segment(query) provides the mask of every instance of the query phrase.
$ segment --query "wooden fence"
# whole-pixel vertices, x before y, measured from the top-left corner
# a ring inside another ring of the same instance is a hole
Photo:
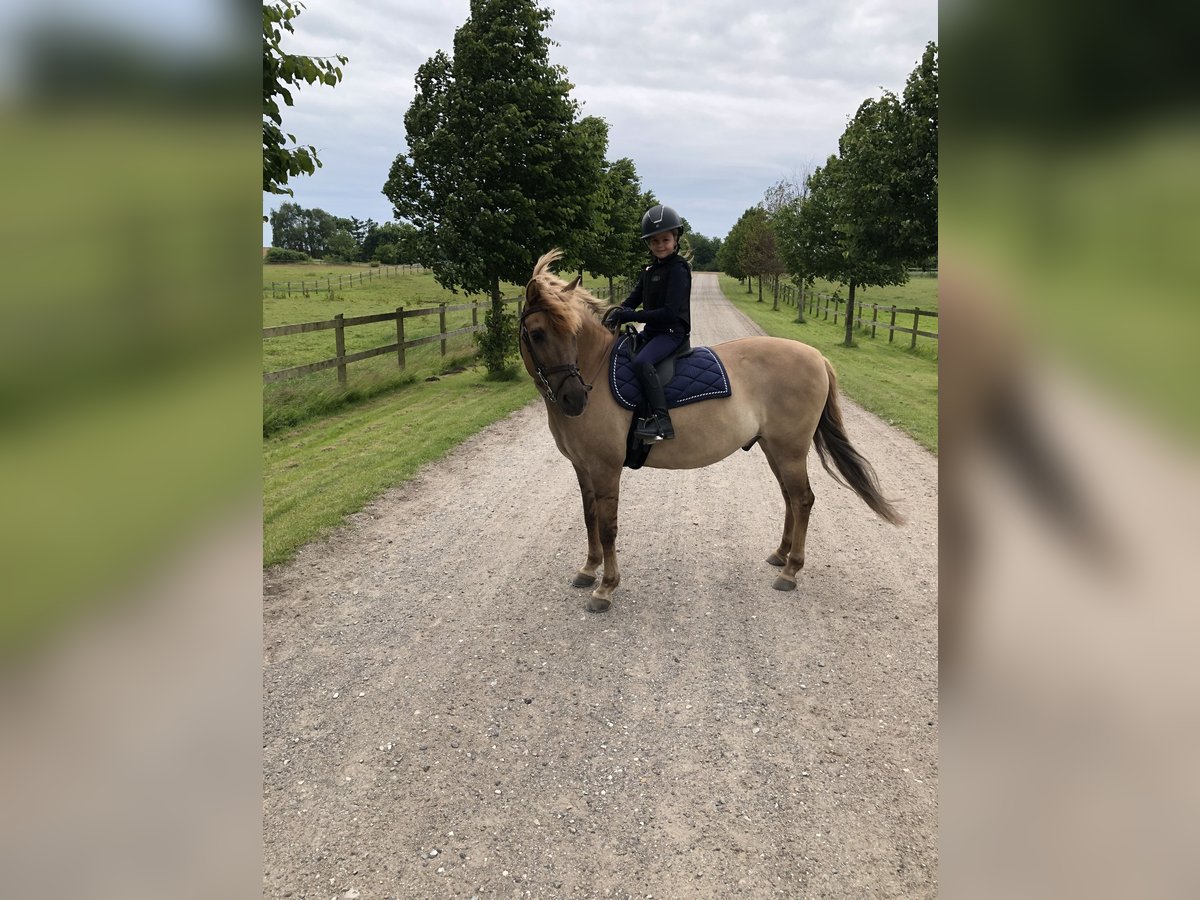
[[[273,295],[299,293],[306,295],[313,291],[340,289],[349,286],[360,286],[373,280],[405,274],[422,273],[430,270],[418,265],[397,265],[367,268],[357,273],[345,273],[334,278],[330,276],[322,279],[291,281],[274,281],[263,285],[263,293],[270,291]]]
[[[492,304],[488,303],[445,305],[407,310],[400,306],[393,312],[345,318],[343,314],[338,314],[332,319],[314,322],[266,327],[262,329],[263,339],[308,332],[334,330],[335,356],[328,359],[263,374],[263,383],[266,384],[336,367],[338,381],[345,383],[347,364],[391,353],[396,353],[400,370],[406,367],[406,350],[439,341],[442,357],[447,353],[447,338],[479,331],[484,327],[478,320],[479,311],[489,309]],[[347,355],[345,351],[345,328],[378,323],[395,321],[397,339],[394,343],[361,351]],[[412,317],[439,315],[439,333],[413,339],[406,339],[405,322]],[[472,312],[472,325],[446,331],[446,313],[468,310]],[[502,304],[517,304],[518,315],[524,298],[502,299]]]
[[[869,329],[869,336],[875,339],[877,329],[888,330],[888,343],[893,343],[896,333],[911,334],[910,348],[915,348],[917,336],[939,340],[939,333],[920,329],[921,318],[932,319],[936,323],[939,314],[935,311],[923,310],[919,307],[908,309],[890,305],[869,304],[855,301],[855,326],[865,332]],[[847,301],[839,296],[809,290],[804,293],[803,301],[805,312],[813,316],[821,315],[825,320],[829,320],[832,307],[832,321],[836,326],[840,314],[845,319],[840,307]],[[800,300],[798,289],[793,285],[781,285],[779,289],[779,300],[795,308]],[[912,316],[912,328],[897,324],[897,316]],[[882,312],[887,316],[887,322],[881,322],[878,315]],[[872,312],[869,319],[863,319],[864,310]]]

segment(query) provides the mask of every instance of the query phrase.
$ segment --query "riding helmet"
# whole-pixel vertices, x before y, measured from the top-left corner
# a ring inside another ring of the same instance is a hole
[[[661,204],[653,207],[644,214],[641,223],[641,239],[646,239],[663,232],[682,229],[682,222],[680,216],[670,207]]]

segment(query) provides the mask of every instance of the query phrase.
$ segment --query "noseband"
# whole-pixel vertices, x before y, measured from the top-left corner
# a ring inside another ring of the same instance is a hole
[[[558,403],[558,398],[550,383],[549,377],[559,373],[566,373],[558,385],[560,391],[568,378],[572,376],[577,377],[586,391],[592,391],[592,385],[585,381],[576,363],[571,363],[550,367],[544,366],[535,351],[524,320],[529,316],[539,312],[545,312],[541,309],[525,310],[520,319],[520,335],[534,363],[536,373],[545,388],[545,397],[551,403]]]

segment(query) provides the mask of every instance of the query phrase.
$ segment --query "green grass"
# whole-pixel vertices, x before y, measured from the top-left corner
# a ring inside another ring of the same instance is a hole
[[[264,565],[289,559],[298,547],[323,536],[381,492],[411,477],[420,466],[437,458],[475,432],[532,400],[537,394],[527,378],[493,382],[486,378],[471,334],[449,338],[444,357],[437,342],[408,350],[402,371],[394,354],[349,364],[347,384],[339,384],[332,369],[263,386],[264,475]],[[328,320],[339,312],[348,317],[407,309],[481,302],[487,298],[453,293],[438,285],[430,273],[404,272],[333,290],[311,290],[307,293],[263,292],[263,326]],[[327,359],[336,355],[333,330],[263,340],[263,372]],[[263,266],[264,284],[315,279],[369,271],[362,265],[295,264]],[[345,329],[347,353],[393,343],[397,336],[394,322]],[[405,319],[406,340],[439,332],[438,315]],[[447,331],[474,323],[470,310],[446,314]],[[519,295],[520,286],[501,284],[505,297]]]
[[[855,301],[882,306],[891,305],[907,309],[918,307],[923,310],[934,312],[938,311],[938,280],[936,274],[913,274],[906,284],[882,287],[856,288]],[[848,286],[822,279],[816,279],[814,286],[820,293],[832,293],[836,290],[844,300],[848,295]],[[769,300],[765,285],[764,287],[764,302]],[[936,331],[936,328],[927,328],[925,322],[921,329]]]
[[[475,362],[476,346],[471,335],[461,335],[448,339],[444,357],[439,342],[407,350],[404,371],[393,354],[349,364],[346,385],[339,384],[332,369],[266,385],[263,391],[263,437],[420,381],[429,376],[456,371]],[[268,326],[330,320],[339,312],[347,318],[394,311],[398,306],[410,309],[486,302],[485,296],[456,294],[438,285],[430,272],[404,272],[333,290],[310,290],[307,294],[266,291],[263,297],[263,325]],[[335,357],[335,332],[331,329],[264,339],[262,367],[264,373]],[[361,265],[288,264],[263,266],[263,284],[306,281],[376,271]],[[345,328],[345,349],[348,354],[397,342],[395,322]],[[405,319],[406,341],[440,332],[437,314]],[[483,322],[483,312],[459,311],[447,313],[445,326],[448,331]],[[519,296],[521,287],[501,283],[502,294],[507,297]]]
[[[894,344],[888,345],[884,331],[873,340],[864,334],[856,334],[856,347],[843,347],[844,325],[810,316],[806,324],[795,323],[796,309],[781,303],[778,311],[773,311],[770,296],[764,288],[764,303],[757,303],[757,284],[753,294],[747,293],[744,285],[722,273],[718,278],[722,291],[731,301],[769,334],[801,341],[817,348],[831,361],[837,373],[841,389],[862,406],[904,431],[933,453],[937,452],[938,373],[936,351],[921,344],[933,342],[919,338],[917,351],[908,350],[908,335],[898,334]],[[936,279],[921,279],[931,284],[915,287],[934,290],[932,306],[936,306]]]
[[[371,399],[332,417],[293,428],[264,441],[264,565],[287,561],[302,544],[321,538],[380,493],[412,477],[422,465],[436,459],[474,433],[531,401],[537,396],[532,384],[525,376],[511,381],[488,381],[481,366],[431,382],[420,381],[384,397]]]

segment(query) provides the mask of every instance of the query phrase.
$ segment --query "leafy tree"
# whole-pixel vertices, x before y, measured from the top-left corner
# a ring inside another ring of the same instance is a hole
[[[383,242],[376,245],[373,249],[370,260],[381,263],[385,265],[396,265],[400,264],[400,252],[399,248],[395,243]]]
[[[745,211],[736,223],[726,243],[733,245],[731,252],[735,259],[735,264],[744,277],[759,279],[758,302],[762,302],[762,280],[765,275],[773,275],[783,270],[778,255],[774,231],[763,208],[757,205]]]
[[[938,51],[936,43],[930,42],[926,47],[921,60],[908,78],[903,94],[902,104],[907,134],[908,159],[905,168],[906,176],[903,185],[905,211],[904,232],[913,262],[924,262],[938,253]]]
[[[423,259],[420,232],[410,223],[400,223],[392,222],[381,224],[372,223],[363,243],[362,253],[365,259],[376,259],[388,265],[421,263]],[[382,256],[379,252],[379,248],[384,245],[389,245],[392,249]]]
[[[323,258],[331,252],[331,242],[337,243],[335,236],[340,231],[346,231],[347,220],[340,220],[320,208],[306,209],[294,203],[285,202],[269,216],[272,226],[272,246],[300,250],[315,258]],[[350,241],[350,252],[354,252],[353,237]],[[346,246],[344,239],[339,246]]]
[[[570,98],[565,69],[548,62],[549,39],[543,33],[553,14],[530,0],[471,0],[469,18],[455,33],[453,58],[440,50],[417,70],[415,97],[404,118],[409,151],[396,156],[383,189],[398,218],[411,221],[422,234],[436,279],[445,287],[470,293],[488,292],[492,299],[483,347],[490,375],[499,376],[515,346],[515,329],[500,303],[500,281],[525,281],[538,255],[557,245],[578,256],[583,234],[592,227],[593,205],[605,150],[598,121],[578,121],[578,104]]]
[[[864,101],[839,140],[840,164],[835,171],[841,176],[837,181],[835,226],[842,250],[842,263],[836,279],[848,285],[845,345],[852,346],[856,287],[902,284],[907,280],[906,266],[911,257],[911,242],[905,238],[905,185],[907,178],[906,122],[898,98],[885,91],[881,99]]]
[[[708,237],[699,233],[689,234],[690,243],[693,256],[691,261],[693,268],[698,271],[713,271],[717,263],[718,254],[722,243],[720,238]]]
[[[842,270],[844,258],[839,236],[835,228],[837,209],[841,160],[836,156],[830,156],[825,166],[816,169],[805,178],[802,194],[780,209],[776,216],[776,225],[780,238],[781,254],[787,267],[800,281],[801,285],[811,284],[814,277],[836,277],[831,274]],[[799,319],[802,321],[802,304]]]
[[[734,225],[722,243],[717,258],[717,263],[721,271],[741,281],[748,279],[748,274],[742,267],[742,245],[744,238],[744,231],[743,224],[746,214],[744,213]]]
[[[637,270],[645,258],[646,248],[640,236],[640,220],[644,212],[640,182],[633,160],[622,158],[605,166],[594,204],[594,224],[583,247],[583,265],[593,277],[607,277],[610,297],[614,291],[614,278],[627,275]]]
[[[304,245],[304,209],[298,204],[290,202],[283,202],[277,209],[272,211],[269,218],[272,228],[272,235],[271,242],[273,247],[282,249],[301,250]]]
[[[353,261],[358,255],[359,247],[354,238],[352,231],[338,225],[328,239],[326,245],[326,258],[332,258],[345,261]]]
[[[282,119],[278,98],[290,107],[294,104],[290,87],[318,83],[335,87],[342,79],[341,66],[347,65],[348,57],[336,55],[337,65],[330,59],[288,54],[281,49],[283,31],[294,33],[293,21],[305,7],[301,0],[278,0],[263,3],[263,193],[293,195],[293,190],[285,186],[292,175],[311,174],[322,165],[317,156],[316,148],[311,146],[296,146],[296,136],[282,132]]]

